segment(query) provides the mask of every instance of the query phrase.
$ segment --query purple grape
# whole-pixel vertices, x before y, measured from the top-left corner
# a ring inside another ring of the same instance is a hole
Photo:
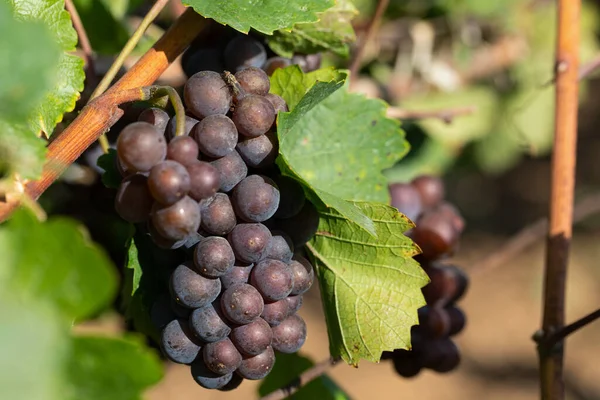
[[[309,261],[303,257],[299,256],[295,256],[291,262],[290,266],[293,272],[294,279],[294,283],[293,288],[291,292],[292,295],[300,295],[304,293],[309,290],[313,283],[314,279],[314,272],[313,267]]]
[[[273,165],[278,155],[279,147],[276,132],[272,131],[268,131],[266,134],[253,138],[247,138],[238,142],[236,149],[249,167],[259,169],[263,169]]]
[[[239,375],[235,373],[232,376],[231,380],[224,386],[220,388],[217,389],[220,391],[230,391],[235,389],[239,387],[242,382],[243,382],[244,378]]]
[[[117,192],[114,203],[115,209],[121,218],[130,223],[140,223],[147,220],[151,211],[153,203],[153,199],[147,185],[147,178],[140,174],[135,174],[127,177],[122,181]]]
[[[219,341],[206,344],[203,348],[203,358],[208,369],[220,375],[228,374],[233,372],[240,366],[242,359],[241,355],[232,343],[230,339],[226,338]]]
[[[160,235],[168,239],[175,240],[181,240],[192,234],[193,232],[197,231],[200,225],[200,211],[198,203],[187,195],[177,202],[169,206],[162,206],[157,203],[154,204],[151,215],[153,224]]]
[[[262,379],[268,375],[272,369],[275,363],[275,355],[272,347],[268,346],[266,350],[257,355],[243,359],[237,371],[239,375],[246,379],[253,380],[257,380]]]
[[[212,303],[217,297],[221,290],[221,283],[219,279],[212,279],[206,278],[199,274],[191,268],[191,261],[184,264],[180,265],[172,272],[170,280],[170,288],[172,297],[180,304],[189,308],[197,308],[204,307]]]
[[[271,238],[271,234],[268,228],[260,223],[254,224],[239,224],[229,233],[228,238],[235,255],[238,260],[249,263],[254,263],[260,261],[266,253]]]
[[[215,48],[200,48],[195,50],[186,57],[182,57],[182,68],[185,74],[189,77],[201,71],[209,71],[220,72],[224,70],[224,66],[221,60],[222,56],[222,50]]]
[[[277,326],[290,315],[290,307],[288,298],[274,302],[266,302],[261,316],[270,326]]]
[[[272,57],[267,59],[265,63],[263,64],[262,68],[269,77],[278,69],[287,67],[292,65],[291,59],[286,58],[282,57]]]
[[[254,268],[251,275],[251,284],[258,290],[265,300],[270,301],[275,301],[284,299],[290,294],[294,285],[294,274],[292,268],[288,265],[278,260],[267,259],[258,263]]]
[[[294,313],[298,312],[301,307],[303,303],[303,296],[301,295],[290,295],[283,301],[286,301],[288,305],[289,309],[289,315],[296,314]]]
[[[417,189],[413,185],[402,183],[395,183],[388,186],[391,198],[391,205],[396,208],[407,217],[413,221],[416,221],[423,209],[421,198]]]
[[[274,94],[270,93],[266,95],[265,94],[265,98],[270,101],[274,108],[276,113],[277,114],[281,112],[288,112],[289,110],[286,102],[281,96]]]
[[[239,100],[232,114],[232,119],[239,133],[247,137],[256,137],[266,133],[271,127],[275,121],[276,113],[274,108],[270,101],[263,96],[255,95],[250,94]]]
[[[125,168],[131,172],[143,172],[148,171],[155,165],[165,159],[166,153],[166,142],[164,136],[158,132],[154,126],[146,122],[133,122],[125,127],[120,133],[117,142],[117,152],[119,159]]]
[[[193,115],[201,119],[206,118],[207,116],[219,114],[226,115],[231,106],[232,96],[229,88],[225,82],[217,72],[211,71],[202,71],[195,74],[189,78],[184,87],[184,99],[187,107]]]
[[[175,114],[170,120],[167,126],[165,133],[166,138],[170,141],[176,137],[176,128],[177,120]],[[192,130],[199,121],[199,120],[190,116],[185,115],[185,126],[183,134],[185,136],[189,136]]]
[[[191,364],[191,373],[194,380],[202,387],[208,389],[219,389],[225,387],[228,383],[232,381],[234,374],[230,373],[229,374],[221,375],[215,373],[208,369],[203,359],[199,357],[196,361]]]
[[[268,323],[261,318],[259,318],[248,324],[236,327],[231,332],[230,338],[232,342],[241,353],[246,356],[252,356],[260,354],[270,346],[273,335],[271,328]]]
[[[273,335],[272,347],[276,350],[283,353],[292,353],[296,352],[301,348],[305,341],[307,332],[306,329],[306,325],[303,319],[295,313],[287,318],[278,325],[274,327],[272,327]]]
[[[248,170],[247,166],[236,150],[223,157],[212,161],[209,163],[214,166],[220,173],[220,190],[227,193],[232,189],[242,180],[247,176]]]
[[[188,237],[180,240],[175,240],[166,238],[162,236],[154,226],[151,220],[148,220],[146,225],[149,233],[152,240],[155,245],[162,249],[174,250],[183,247],[187,241]]]
[[[243,180],[233,189],[232,198],[232,204],[237,216],[241,219],[247,222],[260,222],[265,221],[274,215],[279,205],[279,191],[275,182],[266,176],[258,175],[250,175]]]
[[[138,117],[138,121],[146,122],[152,124],[156,128],[159,133],[164,133],[168,124],[169,120],[169,114],[162,109],[154,107],[146,109],[142,111]]]
[[[173,204],[183,198],[189,192],[191,183],[189,174],[185,167],[177,162],[170,160],[166,160],[152,167],[148,179],[148,187],[150,192],[157,202],[167,206]]]
[[[239,84],[244,90],[246,93],[264,96],[270,91],[270,81],[268,75],[262,69],[255,67],[249,67],[235,73],[235,78]]]
[[[247,324],[257,319],[263,311],[264,302],[258,291],[252,286],[248,284],[235,284],[224,291],[221,298],[221,307],[224,314],[231,322],[238,324]]]
[[[313,71],[319,69],[321,64],[321,59],[322,57],[320,53],[313,54],[297,54],[293,56],[291,60],[292,64],[298,65],[303,71],[305,73]]]
[[[176,319],[166,325],[161,334],[161,349],[164,355],[169,359],[174,362],[182,364],[190,364],[196,359],[201,349],[201,347],[190,331],[186,320],[180,319]]]
[[[221,175],[217,168],[209,163],[201,161],[197,161],[186,166],[190,177],[190,189],[189,196],[197,201],[204,199],[209,198],[215,194],[219,188],[220,184]]]
[[[264,63],[266,61],[267,55],[265,48],[259,41],[246,35],[239,35],[230,41],[224,49],[224,54],[225,66],[227,70],[236,72],[248,67],[261,67]]]
[[[179,136],[172,139],[167,146],[167,159],[175,161],[182,165],[186,166],[198,161],[199,151],[198,146],[195,140],[189,136]]]
[[[208,233],[216,235],[226,235],[234,228],[237,222],[235,214],[229,198],[225,193],[216,193],[213,197],[206,199],[202,205],[201,212],[201,228]]]
[[[235,284],[244,283],[249,283],[250,274],[252,270],[254,265],[250,264],[251,265],[236,265],[232,268],[226,273],[220,277],[223,289],[227,289]]]
[[[220,310],[220,304],[217,302],[204,307],[195,309],[191,314],[189,321],[191,330],[197,337],[206,342],[215,342],[225,339],[231,333],[231,329],[225,319]]]
[[[197,271],[209,278],[217,278],[221,276],[234,266],[235,261],[235,257],[230,245],[226,239],[218,236],[213,236],[205,238],[199,242],[194,251],[194,263]]]
[[[292,241],[290,237],[283,231],[271,230],[272,237],[268,247],[266,258],[271,259],[277,260],[281,261],[285,263],[289,263],[293,257],[294,249]]]
[[[210,115],[205,118],[195,126],[191,134],[203,154],[210,157],[221,157],[225,156],[234,150],[238,140],[238,133],[235,125],[231,119],[224,115]]]

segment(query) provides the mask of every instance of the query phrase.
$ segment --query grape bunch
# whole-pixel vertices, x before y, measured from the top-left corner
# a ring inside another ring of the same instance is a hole
[[[383,358],[391,359],[397,373],[404,377],[415,377],[422,369],[427,368],[440,373],[448,372],[456,368],[460,362],[459,350],[452,337],[462,331],[466,322],[465,313],[455,304],[465,294],[468,284],[468,278],[460,268],[442,261],[456,251],[460,236],[464,229],[464,221],[456,208],[444,200],[445,194],[443,182],[439,178],[424,175],[416,178],[410,183],[396,183],[389,186],[392,205],[409,218],[414,221],[416,226],[407,233],[421,249],[422,253],[415,257],[428,275],[431,282],[422,289],[427,305],[418,310],[419,324],[413,327],[411,333],[411,350],[398,349],[392,352],[384,353]]]
[[[305,73],[318,69],[321,64],[321,54],[296,54],[289,58],[281,57],[271,52],[262,37],[256,34],[250,35],[240,34],[231,28],[213,23],[198,36],[182,56],[181,62],[182,68],[187,76],[191,76],[200,71],[205,70],[217,72],[225,70],[237,72],[248,67],[262,68],[270,76],[277,68],[284,68],[291,65],[298,65]]]
[[[270,372],[275,362],[275,351],[290,353],[298,351],[305,341],[307,332],[305,322],[297,313],[302,304],[303,294],[310,289],[314,280],[313,266],[302,255],[302,247],[316,233],[318,214],[297,181],[282,175],[275,164],[277,153],[276,114],[288,108],[283,98],[269,93],[270,83],[267,74],[261,68],[249,67],[232,74],[228,72],[200,71],[190,77],[182,90],[186,111],[185,132],[176,132],[177,118],[158,108],[148,108],[121,131],[117,141],[117,167],[123,178],[115,199],[115,207],[118,214],[150,236],[155,245],[164,249],[183,249],[189,258],[171,272],[168,291],[155,302],[150,312],[152,320],[161,331],[160,347],[164,355],[173,362],[190,365],[193,379],[204,388],[230,390],[236,387],[245,379],[262,379]]]

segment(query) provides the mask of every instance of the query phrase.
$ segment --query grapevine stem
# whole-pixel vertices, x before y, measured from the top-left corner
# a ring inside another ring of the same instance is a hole
[[[564,328],[565,288],[569,251],[572,232],[577,130],[579,47],[580,12],[581,4],[580,0],[558,0],[558,32],[556,54],[556,97],[555,134],[552,158],[552,177],[548,233],[547,237],[542,330],[542,342]],[[538,346],[541,395],[542,400],[563,400],[565,396],[563,369],[563,358],[564,346]]]
[[[185,135],[185,127],[186,123],[185,112],[185,108],[179,95],[175,89],[169,86],[152,86],[145,88],[148,97],[142,100],[151,100],[160,98],[166,96],[168,96],[174,108],[176,116],[176,129],[175,136],[181,136]]]
[[[307,384],[325,373],[340,362],[341,358],[339,357],[331,357],[322,361],[304,372],[286,385],[263,397],[259,400],[282,400],[292,395]]]
[[[87,33],[76,8],[72,1],[73,0],[65,0],[65,9],[69,12],[74,27],[77,33],[80,47],[83,52],[84,58],[87,65],[87,73],[86,77],[89,85],[94,86],[97,82],[95,63],[92,47],[88,37]]]
[[[142,20],[140,24],[123,48],[107,72],[91,95],[89,100],[92,100],[101,94],[106,91],[124,63],[127,58],[135,48],[143,36],[147,29],[169,1],[170,0],[158,0],[152,7]],[[106,135],[103,133],[98,140],[104,152],[107,153],[110,146]]]
[[[598,309],[579,319],[557,331],[547,336],[544,340],[540,342],[540,345],[544,346],[549,349],[553,347],[557,344],[563,341],[566,337],[580,329],[586,326],[600,317],[600,309]]]

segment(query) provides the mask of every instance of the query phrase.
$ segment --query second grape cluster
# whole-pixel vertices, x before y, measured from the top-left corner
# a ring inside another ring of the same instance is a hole
[[[415,227],[406,234],[423,250],[416,258],[430,278],[430,283],[422,289],[427,305],[419,309],[419,324],[411,329],[411,350],[398,349],[390,353],[384,353],[383,358],[392,359],[396,372],[403,377],[414,377],[424,368],[443,373],[456,369],[460,362],[460,353],[452,337],[462,331],[466,322],[465,315],[456,303],[464,294],[468,285],[468,278],[460,268],[441,261],[454,253],[464,228],[464,221],[456,208],[444,200],[445,189],[442,181],[436,177],[424,175],[416,178],[410,183],[397,183],[389,186],[393,206],[415,222]]]
[[[165,356],[176,363],[189,364],[194,380],[205,388],[227,390],[235,388],[245,379],[261,379],[271,371],[275,362],[275,351],[290,353],[298,351],[306,339],[306,324],[296,313],[302,305],[302,295],[313,285],[314,273],[311,263],[301,255],[302,247],[316,232],[319,217],[312,204],[306,200],[301,186],[292,179],[282,176],[274,162],[278,153],[276,114],[288,110],[284,99],[271,93],[268,75],[262,69],[249,67],[232,74],[227,72],[201,71],[190,77],[184,88],[183,94],[186,110],[184,132],[177,132],[177,116],[170,117],[163,109],[150,108],[143,111],[137,121],[122,129],[117,142],[117,166],[123,177],[114,203],[119,215],[149,235],[156,246],[166,249],[184,248],[191,257],[172,272],[169,284],[170,293],[157,300],[151,311],[151,319],[161,330],[161,348]]]

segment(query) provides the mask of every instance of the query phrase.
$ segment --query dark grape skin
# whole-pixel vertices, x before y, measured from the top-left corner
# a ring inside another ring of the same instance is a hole
[[[200,119],[206,118],[207,116],[220,114],[225,115],[230,109],[232,101],[232,96],[229,88],[218,72],[211,71],[200,71],[189,78],[184,87],[183,97],[187,108],[194,116]]]
[[[198,146],[195,140],[189,136],[179,136],[172,139],[167,146],[167,159],[175,161],[185,166],[192,164],[198,160],[199,152]]]
[[[314,279],[314,272],[313,268],[311,264],[306,258],[299,256],[294,256],[294,257],[290,264],[293,274],[293,288],[291,292],[292,295],[299,295],[303,294],[309,290],[313,283]]]
[[[395,183],[388,186],[391,198],[391,205],[397,209],[412,221],[416,221],[423,211],[423,207],[418,190],[410,184],[400,183]]]
[[[413,352],[402,349],[398,349],[400,350],[395,350],[392,354],[392,359],[394,368],[397,373],[401,376],[405,378],[409,378],[414,377],[420,373],[422,369],[422,367],[418,359],[418,356]]]
[[[296,352],[301,348],[305,341],[307,332],[304,320],[296,314],[295,314],[288,317],[278,325],[274,327],[272,327],[273,335],[272,347],[276,350],[283,353],[287,353],[287,354]]]
[[[232,330],[221,312],[219,302],[215,302],[204,307],[193,310],[190,316],[189,321],[190,327],[192,331],[197,337],[205,342],[214,342],[222,340],[228,337]]]
[[[209,162],[220,172],[220,185],[219,190],[226,193],[231,191],[237,184],[247,176],[248,168],[246,164],[237,151],[233,151],[226,156]]]
[[[291,59],[286,58],[282,57],[272,57],[267,59],[265,63],[263,64],[262,68],[268,76],[271,76],[276,70],[280,68],[284,68],[292,65]]]
[[[238,324],[247,324],[257,319],[263,311],[264,306],[264,302],[258,291],[252,286],[248,284],[236,284],[231,286],[222,293],[221,300],[221,307],[224,314],[231,322]]]
[[[205,118],[196,125],[192,131],[191,135],[197,143],[201,153],[207,156],[216,158],[225,156],[230,153],[235,149],[238,139],[238,132],[235,124],[230,118],[224,115],[210,115]]]
[[[239,35],[230,41],[225,48],[223,55],[224,55],[225,67],[228,71],[236,72],[248,67],[261,67],[264,63],[266,61],[267,55],[265,48],[259,41],[246,35]]]
[[[274,108],[277,114],[280,112],[288,112],[289,110],[286,101],[280,96],[272,93],[268,93],[270,94],[265,95],[265,98],[270,101]]]
[[[233,379],[233,373],[222,375],[217,374],[208,369],[202,357],[200,357],[191,364],[191,373],[194,380],[197,383],[202,387],[206,389],[218,389],[223,388],[229,384]]]
[[[291,60],[292,64],[298,65],[302,70],[305,73],[313,71],[319,69],[321,64],[321,59],[322,57],[320,53],[313,54],[297,54],[293,56]]]
[[[230,339],[243,356],[252,356],[260,354],[270,346],[273,336],[271,328],[268,323],[261,318],[259,318],[248,324],[235,327],[231,332]]]
[[[435,260],[453,254],[457,247],[460,235],[456,230],[451,220],[445,218],[435,211],[425,213],[418,219],[416,227],[412,229],[410,236],[413,240],[422,250],[422,257],[428,260]]]
[[[452,225],[459,235],[462,234],[465,227],[465,222],[457,208],[447,202],[441,202],[435,209],[436,213],[442,218],[449,220]]]
[[[162,295],[158,296],[151,306],[150,311],[150,318],[153,324],[157,329],[161,329],[169,323],[177,318],[177,316],[171,307],[171,298],[168,293],[163,293]]]
[[[230,245],[226,239],[218,236],[212,236],[202,239],[195,248],[194,255],[194,264],[198,272],[204,276],[210,278],[217,278],[228,272],[234,265],[235,261],[235,257]]]
[[[171,240],[181,240],[198,230],[200,223],[200,211],[198,203],[188,196],[186,196],[170,206],[165,206],[155,203],[152,209],[151,216],[153,225],[161,236]]]
[[[188,320],[190,315],[191,315],[192,309],[185,307],[178,303],[177,302],[174,298],[170,296],[170,302],[172,311],[173,311],[178,318]]]
[[[268,249],[268,245],[271,239],[271,234],[269,229],[262,224],[258,223],[250,224],[242,223],[237,225],[228,235],[228,240],[232,248],[237,259],[243,262],[250,263],[255,263],[261,260]]]
[[[272,217],[275,213],[279,205],[280,195],[279,190],[273,180],[265,176],[259,175],[250,175],[245,178],[233,189],[231,201],[236,214],[241,219],[247,222],[262,222]]]
[[[237,151],[249,167],[257,169],[263,169],[274,165],[276,159],[279,151],[277,136],[275,131],[271,130],[263,135],[253,138],[247,138],[238,142],[236,148]]]
[[[430,283],[421,289],[428,304],[435,304],[439,302],[446,304],[452,303],[460,299],[464,294],[468,287],[468,279],[464,273],[457,267],[450,265],[443,265],[433,264],[424,268],[430,279]]]
[[[302,186],[295,180],[285,176],[280,175],[272,177],[279,189],[280,193],[280,203],[278,209],[274,215],[277,218],[290,218],[298,214],[304,207],[306,200]]]
[[[170,118],[168,113],[162,109],[156,107],[152,107],[146,109],[142,111],[138,117],[138,121],[146,122],[152,124],[156,128],[159,133],[164,133],[168,124]]]
[[[257,355],[243,359],[241,364],[236,373],[248,380],[259,380],[265,378],[271,371],[275,363],[275,354],[272,347],[268,346],[263,352]]]
[[[261,317],[263,319],[271,326],[277,326],[291,314],[290,301],[288,300],[290,296],[285,299],[274,302],[265,302],[264,307]]]
[[[244,264],[242,265],[236,265],[223,275],[220,278],[222,285],[223,290],[227,289],[235,284],[244,283],[248,283],[250,278],[250,274],[255,264],[250,264],[248,265]]]
[[[175,114],[170,120],[165,131],[166,138],[170,141],[176,137],[176,130],[177,118]],[[186,121],[185,122],[185,126],[183,136],[189,136],[191,132],[195,125],[199,123],[199,120],[190,116],[186,115],[185,117]]]
[[[154,126],[146,122],[141,122],[137,121],[128,125],[121,131],[117,140],[117,153],[120,160],[123,165],[128,171],[135,172],[144,172],[148,171],[155,165],[165,159],[167,145],[164,136],[158,132]]]
[[[290,295],[292,296],[288,296],[285,300],[287,303],[289,308],[288,313],[289,311],[289,315],[295,314],[301,307],[303,303],[303,296],[301,295]]]
[[[423,331],[431,338],[441,338],[449,335],[451,327],[451,321],[449,316],[445,309],[441,307],[429,306],[423,306],[419,311],[419,324],[423,327]]]
[[[225,338],[225,339],[215,342],[208,343],[203,346],[202,353],[204,361],[208,369],[220,375],[225,375],[234,372],[240,365],[242,361],[242,357],[229,338]]]
[[[152,168],[148,177],[148,187],[155,200],[161,204],[166,206],[171,205],[183,198],[189,192],[191,184],[188,172],[184,166],[175,161],[170,160],[166,160],[159,163]]]
[[[201,228],[208,233],[216,235],[226,235],[234,228],[237,222],[236,217],[228,195],[221,193],[216,193],[213,197],[206,199],[202,205],[201,214]]]
[[[153,199],[147,185],[147,177],[140,174],[135,174],[127,177],[121,182],[115,198],[114,206],[117,213],[124,220],[131,223],[140,223],[147,220],[151,211],[153,203]]]
[[[274,107],[269,100],[262,96],[250,94],[239,100],[232,114],[232,119],[239,133],[246,137],[256,137],[266,133],[274,123],[276,115]]]
[[[224,392],[233,390],[239,387],[240,385],[244,380],[245,379],[236,373],[233,373],[231,379],[225,386],[218,388],[219,391],[223,391]]]
[[[248,67],[235,73],[235,78],[239,84],[246,93],[264,96],[270,91],[270,81],[268,75],[262,69],[255,67]]]
[[[147,220],[147,226],[148,232],[152,240],[155,245],[162,249],[174,250],[183,247],[187,241],[187,237],[183,239],[179,240],[175,240],[166,238],[162,236],[154,226],[151,220]]]
[[[455,335],[461,332],[464,328],[466,324],[466,317],[462,310],[458,307],[454,306],[450,306],[445,309],[449,317],[450,321],[450,328],[448,333],[449,337]]]
[[[176,363],[185,364],[191,364],[197,357],[201,350],[201,346],[194,337],[188,326],[188,321],[181,319],[175,319],[166,325],[161,332],[161,349],[165,357]]]
[[[221,290],[221,283],[219,279],[210,279],[202,276],[192,269],[192,262],[186,262],[175,269],[171,275],[170,280],[170,289],[172,297],[180,304],[189,308],[198,308],[207,306],[213,302],[218,296]]]
[[[287,233],[291,238],[296,249],[300,248],[310,240],[317,231],[319,223],[319,215],[314,206],[307,200],[300,212],[292,217],[278,220],[278,224],[279,228]]]
[[[459,350],[455,343],[449,338],[445,338],[429,341],[425,344],[424,344],[420,354],[420,360],[423,366],[424,367],[429,368],[437,372],[444,373],[449,372],[457,367],[460,363],[460,355]]]
[[[276,301],[284,299],[290,294],[294,285],[294,274],[292,268],[288,265],[278,260],[267,259],[258,263],[254,268],[251,274],[250,282],[260,293],[266,301]]]
[[[221,59],[222,57],[222,50],[215,48],[199,48],[194,50],[185,57],[182,57],[182,63],[181,61],[182,68],[187,77],[189,77],[201,71],[209,71],[220,72],[224,70],[224,65]]]
[[[285,232],[276,230],[272,230],[271,233],[272,236],[268,248],[266,258],[271,259],[277,260],[281,261],[285,263],[289,263],[292,259],[294,252],[294,247],[291,238]]]
[[[190,177],[190,187],[189,196],[195,200],[198,201],[209,198],[214,195],[215,195],[221,183],[221,174],[215,166],[209,163],[202,161],[197,161],[186,166],[188,172]]]
[[[424,209],[428,209],[433,208],[440,204],[443,199],[444,199],[445,195],[444,182],[438,177],[427,175],[421,175],[412,180],[411,185],[416,189],[419,194],[423,208]]]

